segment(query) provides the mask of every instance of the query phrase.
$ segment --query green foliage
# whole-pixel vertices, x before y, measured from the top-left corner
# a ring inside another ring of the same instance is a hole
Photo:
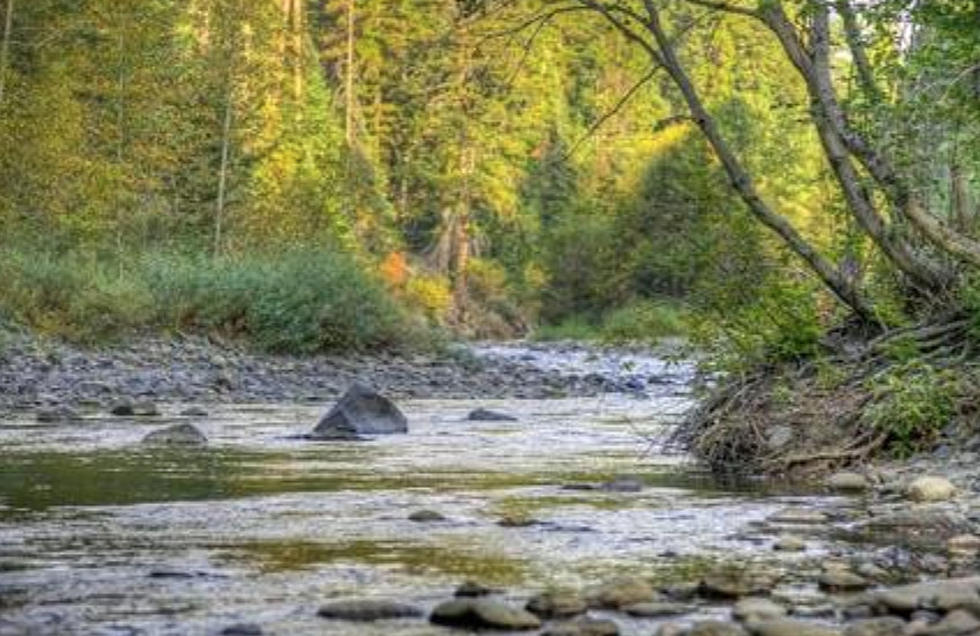
[[[104,260],[74,255],[61,256],[12,250],[4,255],[0,267],[7,274],[0,283],[0,306],[12,321],[43,332],[83,342],[93,342],[147,329],[199,329],[244,339],[261,350],[288,353],[310,353],[339,350],[426,346],[426,332],[392,302],[378,282],[367,277],[357,263],[342,253],[323,250],[298,250],[276,255],[216,259],[162,252],[119,260],[112,258]]]
[[[896,364],[870,385],[873,402],[863,413],[863,421],[876,430],[887,434],[891,452],[904,458],[915,452],[929,448],[937,439],[942,429],[950,422],[956,411],[956,397],[960,386],[956,374],[948,370],[939,369],[921,361],[913,360],[903,364]]]
[[[648,301],[637,301],[612,311],[606,316],[600,331],[602,340],[610,342],[654,342],[666,336],[678,336],[686,333],[685,318],[686,312],[676,304]]]

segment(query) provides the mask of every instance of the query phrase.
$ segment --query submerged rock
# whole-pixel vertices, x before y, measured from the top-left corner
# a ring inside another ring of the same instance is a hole
[[[365,622],[389,619],[420,617],[425,614],[422,610],[414,606],[398,602],[380,599],[352,599],[332,602],[320,607],[317,613],[320,617],[332,619]]]
[[[183,445],[187,446],[196,445],[203,445],[207,443],[207,438],[202,432],[192,425],[184,423],[175,425],[154,431],[146,435],[142,441],[145,444],[162,445]]]
[[[56,423],[81,420],[82,418],[78,413],[69,407],[65,406],[55,406],[57,407],[44,408],[38,409],[35,414],[36,420],[42,423]]]
[[[254,623],[238,623],[225,628],[220,632],[222,636],[263,636],[263,631],[259,625]]]
[[[406,433],[408,429],[407,420],[394,403],[363,383],[355,382],[333,408],[321,418],[310,436],[313,439],[357,439],[363,435]]]
[[[935,476],[922,476],[912,481],[909,485],[906,492],[908,497],[914,501],[921,502],[929,502],[944,501],[952,498],[956,491],[955,486],[946,478]]]
[[[134,401],[128,398],[124,398],[114,403],[110,408],[110,413],[116,416],[127,417],[131,416],[152,417],[160,415],[159,409],[153,402],[147,401]]]
[[[408,514],[408,520],[421,523],[424,522],[430,522],[445,521],[446,517],[437,511],[426,509],[421,509]]]
[[[501,602],[481,598],[476,599],[458,599],[442,603],[435,608],[430,616],[430,622],[435,624],[468,629],[531,630],[541,627],[541,621],[533,614],[525,610],[512,607]]]
[[[532,597],[524,608],[543,618],[565,618],[585,613],[588,608],[587,600],[579,593],[569,590],[550,590]]]
[[[474,421],[518,421],[516,417],[500,412],[482,408],[477,408],[477,409],[470,411],[467,417],[467,420]]]

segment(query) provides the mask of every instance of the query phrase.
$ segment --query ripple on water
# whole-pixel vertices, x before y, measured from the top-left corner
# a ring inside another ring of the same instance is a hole
[[[759,551],[754,543],[733,537],[749,522],[763,520],[783,505],[778,501],[721,488],[684,466],[685,457],[657,454],[648,437],[662,435],[688,402],[680,397],[638,401],[624,396],[601,399],[533,401],[416,401],[403,404],[411,423],[411,434],[358,443],[308,443],[293,437],[311,428],[323,406],[219,407],[197,423],[211,441],[205,449],[172,451],[144,449],[137,441],[155,425],[120,419],[96,419],[37,429],[20,421],[0,427],[0,442],[7,449],[0,471],[0,603],[8,617],[40,628],[54,620],[60,633],[143,630],[155,633],[214,633],[225,625],[243,621],[258,623],[277,633],[320,633],[324,626],[315,609],[328,598],[370,595],[408,600],[430,608],[466,577],[508,589],[515,598],[547,585],[584,586],[601,578],[625,572],[682,578],[711,558]],[[410,620],[370,628],[350,627],[350,634],[431,633],[431,629]],[[626,473],[645,486],[638,492],[562,488],[568,485],[594,487]],[[517,422],[470,422],[464,416],[477,405],[517,415]],[[413,523],[406,518],[419,508],[442,512],[445,521]],[[511,527],[497,523],[506,517],[528,521]]]

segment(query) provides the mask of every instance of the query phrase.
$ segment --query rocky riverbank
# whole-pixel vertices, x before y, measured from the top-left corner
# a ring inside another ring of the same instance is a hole
[[[190,403],[289,403],[318,402],[337,397],[356,380],[370,384],[394,398],[520,398],[589,397],[608,392],[624,392],[638,395],[686,390],[687,374],[680,378],[666,368],[647,369],[632,360],[643,353],[612,349],[606,354],[572,344],[476,348],[460,345],[432,354],[352,354],[337,356],[290,357],[258,354],[236,346],[193,336],[168,340],[146,338],[120,346],[90,349],[27,337],[10,338],[0,352],[0,409],[5,410],[56,406],[108,406],[120,400]],[[587,370],[550,365],[547,360],[567,357],[571,350],[579,353]]]

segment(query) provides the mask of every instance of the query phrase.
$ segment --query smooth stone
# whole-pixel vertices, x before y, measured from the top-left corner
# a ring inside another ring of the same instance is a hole
[[[45,423],[55,423],[73,421],[79,421],[83,419],[76,411],[66,406],[59,406],[50,408],[41,408],[36,411],[35,417],[38,422]]]
[[[773,546],[773,549],[778,551],[797,552],[806,550],[806,543],[801,538],[793,536],[783,536],[776,541]]]
[[[826,486],[831,490],[839,492],[859,492],[867,490],[870,485],[866,477],[858,473],[845,471],[841,471],[833,474],[825,482]]]
[[[606,619],[599,619],[588,617],[581,617],[574,620],[557,623],[551,626],[541,634],[544,636],[618,636],[620,632],[619,627],[614,621]]]
[[[335,439],[344,440],[357,439],[362,435],[406,433],[408,429],[407,419],[393,402],[365,384],[356,381],[329,412],[322,417],[311,433],[310,439]]]
[[[665,623],[660,626],[654,634],[656,636],[687,636],[689,630],[684,625],[676,623]]]
[[[748,627],[751,634],[755,636],[840,636],[841,632],[837,629],[828,626],[810,622],[792,619],[778,619],[748,623]]]
[[[479,598],[477,599],[458,599],[442,603],[433,610],[429,619],[433,624],[470,629],[530,630],[539,628],[541,624],[540,619],[526,610],[515,608],[500,602],[487,599]]]
[[[617,609],[634,604],[653,601],[656,597],[656,593],[651,584],[644,580],[636,577],[622,577],[601,585],[590,592],[587,599],[590,606],[608,609]]]
[[[623,477],[614,479],[601,485],[599,489],[610,492],[639,492],[643,490],[644,486],[643,482],[635,478]]]
[[[907,622],[897,617],[887,616],[859,620],[846,625],[843,632],[843,636],[903,636]]]
[[[805,525],[813,524],[814,525],[827,523],[830,519],[825,513],[813,510],[788,508],[778,512],[767,518],[770,523],[782,524]]]
[[[784,617],[787,613],[786,607],[767,598],[751,597],[739,599],[732,609],[732,616],[737,620],[744,622],[775,619]]]
[[[192,417],[206,417],[210,414],[206,410],[200,407],[190,407],[183,410],[180,413],[181,416]]]
[[[580,593],[569,590],[549,590],[534,596],[528,602],[525,609],[543,618],[565,618],[585,613],[589,607],[586,600]]]
[[[652,617],[675,616],[693,612],[693,607],[679,603],[663,602],[645,602],[630,605],[623,607],[622,610],[631,616],[652,618]]]
[[[223,636],[263,636],[263,631],[259,625],[254,623],[239,623],[224,628],[220,633]]]
[[[421,609],[411,605],[397,602],[379,599],[352,599],[332,602],[321,606],[317,613],[320,617],[324,618],[364,622],[391,619],[421,617],[425,614]]]
[[[467,416],[467,420],[472,421],[517,421],[518,418],[504,413],[482,408],[477,408],[477,409],[470,411]]]
[[[686,636],[744,636],[748,633],[737,623],[714,620],[696,621],[686,633]]]
[[[910,483],[906,490],[907,497],[916,502],[935,502],[948,500],[954,496],[956,489],[954,485],[946,478],[937,476],[923,476],[917,478]]]
[[[415,522],[430,522],[445,521],[446,517],[437,511],[426,509],[422,509],[413,512],[407,516],[408,520]]]
[[[980,577],[964,577],[956,579],[949,579],[909,584],[871,593],[871,600],[893,614],[908,616],[918,609],[950,609],[967,606],[975,601],[980,601]]]
[[[938,622],[916,632],[923,636],[965,636],[969,635],[974,636],[980,632],[980,618],[964,610],[954,610],[948,614]]]
[[[467,580],[457,587],[454,593],[454,597],[475,597],[484,596],[498,592],[499,590],[485,586],[477,582],[471,580]]]
[[[818,579],[818,585],[820,589],[830,592],[838,592],[859,591],[865,589],[869,586],[869,582],[861,576],[847,570],[839,569],[832,569],[822,573]]]
[[[947,550],[951,555],[966,556],[976,555],[980,550],[980,537],[972,534],[962,534],[950,538],[947,542]]]
[[[207,443],[207,438],[203,433],[191,424],[178,424],[151,432],[144,437],[142,441],[145,444],[162,445],[179,445],[186,446],[203,445]]]
[[[123,417],[135,415],[134,404],[132,400],[126,399],[115,402],[109,409],[110,414]]]
[[[746,596],[759,595],[767,595],[771,590],[774,584],[773,579],[767,575],[743,571],[736,571],[724,569],[706,574],[700,583],[699,594],[707,599],[734,599]]]

